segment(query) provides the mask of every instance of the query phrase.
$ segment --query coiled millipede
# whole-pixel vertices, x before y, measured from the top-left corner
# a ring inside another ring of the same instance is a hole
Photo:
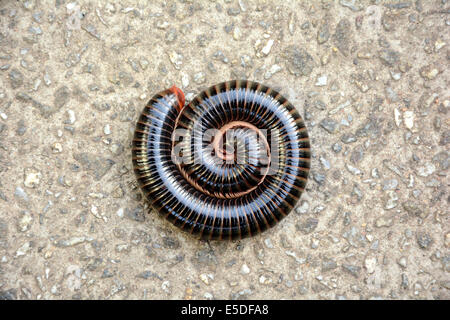
[[[153,96],[143,110],[136,125],[132,149],[133,166],[141,190],[154,209],[178,227],[203,239],[237,239],[254,235],[272,227],[292,210],[305,188],[310,166],[310,143],[305,125],[296,108],[278,92],[257,82],[234,80],[215,85],[199,93],[190,103],[186,104],[183,92],[174,86]]]

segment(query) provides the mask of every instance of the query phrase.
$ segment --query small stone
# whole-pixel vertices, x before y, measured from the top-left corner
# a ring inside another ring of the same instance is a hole
[[[356,248],[360,247],[364,247],[366,244],[366,240],[362,233],[356,227],[352,226],[350,229],[343,233],[343,237],[347,240],[350,245]]]
[[[338,153],[342,150],[342,146],[337,143],[334,143],[332,146],[332,150],[336,153]]]
[[[345,18],[344,18],[339,21],[334,34],[332,38],[333,39],[333,43],[339,50],[344,56],[348,56],[350,52],[351,40],[351,24],[349,20]]]
[[[400,266],[405,269],[407,266],[407,258],[403,256],[403,257],[400,258],[397,262],[399,265]]]
[[[317,249],[319,247],[320,241],[319,239],[314,238],[312,239],[311,240],[311,246],[310,244],[311,249]]]
[[[300,206],[299,205],[296,209],[296,212],[300,214],[306,214],[308,212],[309,208],[309,202],[305,200],[302,200]]]
[[[345,227],[346,226],[350,225],[351,221],[351,212],[345,212],[344,215],[343,223]]]
[[[73,292],[80,290],[82,285],[82,278],[81,280],[82,274],[82,269],[77,265],[70,265],[66,268],[65,275],[66,279],[65,283],[68,289],[72,291]]]
[[[391,87],[387,86],[385,89],[385,93],[387,98],[390,102],[397,102],[399,99],[398,95]]]
[[[435,42],[434,48],[435,52],[437,52],[446,45],[446,41],[445,43],[442,39],[438,38]]]
[[[413,128],[414,124],[414,112],[410,111],[406,111],[404,112],[403,113],[403,122],[405,123],[405,127],[409,129],[410,131]]]
[[[155,26],[159,29],[163,29],[163,30],[168,28],[169,27],[169,23],[167,21],[160,19],[159,19],[155,22]]]
[[[20,232],[24,232],[30,229],[33,219],[32,215],[27,211],[23,211],[21,214],[21,216],[18,221],[17,227]]]
[[[371,59],[372,57],[372,52],[367,49],[364,49],[362,50],[357,53],[357,57],[360,59]]]
[[[234,8],[230,8],[227,10],[227,14],[231,16],[235,16],[239,15],[240,11],[240,8],[236,8],[238,7]]]
[[[392,67],[398,63],[399,59],[399,55],[396,51],[388,49],[383,49],[378,52],[378,55],[382,63],[386,65],[387,66]]]
[[[417,172],[419,176],[423,177],[427,177],[434,173],[436,169],[435,165],[433,163],[429,162],[427,163],[424,164],[426,165],[417,168]]]
[[[350,106],[351,105],[351,101],[350,100],[346,100],[346,101],[340,104],[335,108],[329,111],[328,114],[331,115],[335,114],[344,109]]]
[[[117,142],[115,142],[110,145],[109,149],[113,155],[117,156],[123,153],[124,149],[124,147],[121,143]]]
[[[388,210],[392,209],[396,207],[398,203],[398,197],[397,193],[393,190],[391,190],[387,192],[387,197],[385,205],[385,209]]]
[[[16,300],[17,298],[17,290],[15,289],[8,289],[10,290],[0,291],[0,300]]]
[[[321,174],[322,173],[315,172],[313,175],[314,182],[315,180],[319,185],[323,185],[325,183],[325,179],[326,179],[325,175]]]
[[[365,260],[365,266],[367,270],[368,273],[371,274],[375,272],[375,268],[377,263],[377,259],[374,257],[367,257]]]
[[[274,248],[274,246],[270,238],[268,238],[264,240],[264,242],[267,248],[272,249]]]
[[[316,81],[315,86],[326,86],[327,84],[327,75],[321,75],[323,76],[319,76]]]
[[[132,220],[139,222],[144,222],[145,220],[145,213],[142,206],[137,206],[137,207],[131,210],[130,209],[126,209],[126,217]]]
[[[27,129],[26,124],[25,126],[25,122],[22,118],[17,124],[16,134],[20,136],[23,136],[25,133]],[[2,128],[0,124],[0,133],[2,132]],[[5,126],[6,128],[6,125]]]
[[[268,285],[272,283],[273,282],[271,278],[264,276],[266,275],[261,275],[259,278],[259,283],[264,285]]]
[[[147,69],[149,65],[149,61],[146,58],[142,57],[139,61],[139,63],[142,69],[145,70]]]
[[[265,73],[264,78],[266,80],[271,78],[273,74],[274,74],[282,70],[282,67],[276,64],[273,64],[270,69]]]
[[[401,288],[405,290],[408,289],[409,285],[409,281],[407,275],[403,273],[401,276],[402,281],[401,282]]]
[[[242,12],[246,12],[247,10],[247,1],[245,0],[238,0],[238,2],[240,9]]]
[[[444,146],[448,144],[449,142],[450,144],[450,130],[447,130],[442,133],[441,138],[439,142],[440,145]]]
[[[70,97],[69,96],[70,92],[68,88],[66,86],[62,86],[57,90],[55,91],[54,96],[54,104],[56,109],[60,109],[61,108],[68,102]]]
[[[6,124],[0,123],[0,133],[2,133],[7,128]]]
[[[240,273],[245,275],[250,273],[250,268],[246,265],[248,264],[243,264],[241,268]]]
[[[300,295],[304,295],[308,293],[308,289],[304,286],[301,285],[298,290]]]
[[[151,271],[147,270],[136,275],[137,278],[148,280],[147,279],[153,278],[161,280],[163,279],[157,274]]]
[[[351,162],[355,164],[360,162],[363,158],[364,154],[363,147],[361,146],[357,146],[353,151],[350,158]]]
[[[396,107],[394,110],[394,120],[397,127],[399,127],[402,121],[401,114]]]
[[[62,145],[58,142],[57,142],[53,144],[51,150],[52,148],[52,152],[55,153],[60,153],[64,150],[63,149]]]
[[[83,29],[92,36],[97,39],[100,40],[100,35],[97,31],[94,25],[90,24],[87,25],[81,28]]]
[[[94,176],[95,180],[99,181],[111,168],[115,163],[115,162],[109,159],[100,156],[96,154],[82,153],[78,153],[73,156],[75,160],[79,162],[82,166],[84,170],[88,171],[90,173]]]
[[[36,4],[34,0],[25,0],[27,1],[23,1],[22,4],[24,8],[25,9],[30,11],[34,9]]]
[[[360,175],[362,174],[361,170],[355,167],[354,167],[347,163],[346,166],[347,170],[351,173],[355,175]]]
[[[394,219],[391,217],[381,216],[383,217],[379,217],[375,222],[375,226],[378,228],[385,227],[389,227],[393,225],[394,223]]]
[[[333,133],[336,131],[338,125],[337,122],[332,119],[328,118],[327,118],[325,119],[324,119],[319,123],[322,128],[323,128],[328,132],[332,134]]]
[[[395,20],[393,16],[386,13],[382,16],[381,20],[384,30],[389,32],[390,31],[394,31],[395,25]]]
[[[404,202],[402,205],[405,211],[407,211],[410,215],[419,217],[423,219],[428,215],[418,204],[410,201],[406,201],[408,202]]]
[[[356,278],[358,278],[360,273],[361,267],[353,265],[347,264],[343,264],[342,267],[342,269]]]
[[[181,83],[182,81],[182,86],[183,88],[187,88],[189,85],[189,75],[185,73],[182,73],[181,76],[182,76]]]
[[[138,64],[134,59],[130,58],[128,58],[127,61],[131,67],[135,72],[139,72],[139,69]],[[90,90],[93,91],[97,91],[99,90],[98,86],[94,84],[95,85],[89,85],[91,86]]]
[[[296,225],[296,229],[300,231],[305,234],[308,234],[314,231],[317,227],[319,221],[315,218],[308,218],[305,222]]]
[[[163,238],[163,246],[168,249],[177,249],[181,247],[180,242],[175,238],[166,236],[164,237]]]
[[[247,55],[243,55],[240,57],[241,65],[244,68],[249,68],[253,67],[253,61],[251,56]]]
[[[117,216],[121,218],[124,216],[124,210],[123,208],[119,208],[116,212]],[[112,195],[116,198],[120,197],[121,196],[114,195]]]
[[[242,33],[241,29],[237,26],[235,26],[233,30],[233,39],[237,41],[241,39],[242,37]]]
[[[295,31],[297,23],[297,18],[295,12],[291,12],[289,16],[288,25],[288,29],[290,34],[293,35]]]
[[[284,56],[286,61],[286,67],[290,73],[296,76],[308,76],[312,71],[314,67],[314,62],[312,56],[306,51],[304,49],[294,45],[291,45],[286,48],[284,52]]]
[[[421,249],[428,249],[433,242],[433,240],[431,236],[428,233],[424,232],[418,232],[416,236],[416,239],[418,244]]]
[[[199,278],[207,285],[211,284],[210,283],[210,279],[213,279],[213,276],[210,274],[206,274],[202,273],[204,274],[200,274]]]
[[[23,82],[23,75],[20,71],[15,68],[14,68],[10,71],[9,76],[10,82],[13,89],[16,89],[22,86]]]
[[[84,237],[74,237],[67,239],[63,239],[59,240],[54,243],[56,247],[68,247],[75,246],[79,244],[84,243],[87,239]]]
[[[14,194],[15,198],[24,202],[28,202],[29,201],[28,196],[24,190],[20,187],[16,187]]]
[[[450,248],[450,232],[447,232],[444,237],[444,244],[446,248]]]
[[[173,43],[177,38],[177,30],[174,28],[170,28],[166,33],[165,35],[165,39],[166,43]]]
[[[372,178],[379,179],[380,177],[380,176],[379,172],[377,168],[373,168],[371,171],[371,174]]]
[[[206,76],[204,72],[199,72],[195,74],[194,75],[194,82],[197,84],[201,84],[205,82],[206,80]]]
[[[331,55],[330,52],[330,51],[325,52],[323,55],[322,55],[320,60],[322,65],[323,66],[327,65],[330,60]]]
[[[24,186],[30,188],[35,188],[39,185],[42,174],[36,169],[32,167],[30,168],[26,168],[24,172]]]
[[[220,51],[216,51],[213,56],[214,58],[215,59],[220,61],[226,64],[228,64],[229,60],[224,54],[223,52],[219,50]]]
[[[201,34],[196,37],[196,42],[198,47],[206,47],[207,45],[208,38],[205,34]]]
[[[101,279],[110,278],[114,276],[114,272],[113,274],[109,269],[104,269],[102,274]]]
[[[402,76],[401,72],[396,72],[392,70],[390,70],[390,74],[392,79],[396,81],[400,80],[401,78],[401,74]]]
[[[331,167],[330,163],[327,159],[322,156],[321,157],[320,155],[319,160],[322,166],[325,170],[329,170]]]
[[[347,144],[352,143],[357,141],[357,139],[355,135],[351,133],[349,134],[344,134],[341,138],[341,140],[342,142]]]
[[[420,74],[423,78],[427,80],[431,80],[435,79],[440,72],[439,70],[432,65],[428,65],[423,67],[419,70]]]
[[[339,0],[339,4],[344,7],[346,7],[355,12],[360,11],[363,9],[363,5],[361,4],[359,0]]]
[[[330,259],[324,258],[326,259],[322,260],[322,269],[321,267],[322,272],[325,272],[333,270],[337,268],[337,264],[335,260],[334,259]]]
[[[67,109],[68,120],[67,120],[63,123],[68,124],[74,124],[76,120],[75,112],[73,110],[69,109],[68,111]]]
[[[391,179],[389,180],[385,180],[382,182],[383,190],[395,190],[397,188],[398,184],[398,180],[396,179]]]
[[[31,242],[26,242],[16,251],[16,255],[14,256],[18,257],[26,255],[27,253],[31,248]]]
[[[130,245],[126,243],[121,243],[123,244],[117,244],[115,247],[115,251],[118,253],[123,253],[121,252],[129,253],[131,250]]]
[[[169,58],[171,62],[174,66],[176,70],[180,70],[183,62],[183,55],[179,53],[174,50],[169,53]]]
[[[317,36],[317,40],[319,44],[322,44],[329,40],[329,36],[330,38],[329,27],[327,21],[324,21],[323,23],[318,30]]]
[[[46,86],[50,86],[52,82],[51,79],[51,77],[49,73],[49,70],[46,68],[44,72],[43,78],[44,80],[44,82]]]
[[[99,211],[98,207],[94,205],[91,205],[90,211],[96,218],[101,219],[103,218]]]
[[[111,133],[111,129],[109,124],[106,124],[103,129],[104,134],[106,135],[110,135]]]
[[[269,39],[266,44],[262,49],[261,52],[265,55],[267,56],[269,54],[274,43],[274,40],[273,39]]]
[[[450,166],[450,153],[449,153],[446,151],[442,151],[438,153],[432,158],[433,161],[438,163],[438,167],[442,170],[447,170]]]

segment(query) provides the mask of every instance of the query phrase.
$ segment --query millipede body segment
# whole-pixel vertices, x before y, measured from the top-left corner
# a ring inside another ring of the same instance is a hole
[[[307,130],[301,117],[293,105],[277,92],[257,82],[234,80],[215,85],[200,93],[189,103],[185,105],[184,95],[180,89],[173,87],[157,94],[147,103],[137,122],[133,141],[132,156],[135,173],[141,189],[153,208],[175,225],[203,239],[238,239],[259,233],[273,226],[287,215],[294,207],[306,186],[310,165],[310,145]]]

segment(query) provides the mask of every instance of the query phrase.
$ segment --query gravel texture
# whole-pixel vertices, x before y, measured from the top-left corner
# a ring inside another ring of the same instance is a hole
[[[450,4],[447,0],[385,1],[370,0],[304,1],[159,1],[81,2],[32,0],[8,1],[0,2],[0,299],[408,299],[450,299],[450,239],[448,179],[450,131],[449,126]],[[313,157],[310,181],[299,205],[280,225],[254,238],[231,242],[203,242],[184,234],[149,209],[137,187],[132,168],[130,147],[136,118],[147,101],[156,92],[176,84],[184,90],[188,100],[205,87],[234,78],[246,78],[262,82],[280,91],[298,108],[306,122],[311,137]]]

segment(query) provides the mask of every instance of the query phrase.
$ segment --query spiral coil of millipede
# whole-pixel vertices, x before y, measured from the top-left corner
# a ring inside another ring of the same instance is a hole
[[[273,226],[287,215],[295,206],[306,186],[310,165],[310,146],[308,134],[303,120],[293,105],[279,93],[257,82],[235,80],[214,85],[200,93],[189,103],[185,105],[184,94],[175,86],[157,94],[147,103],[137,122],[132,147],[133,166],[140,188],[152,207],[176,226],[203,239],[238,239],[259,233]]]

